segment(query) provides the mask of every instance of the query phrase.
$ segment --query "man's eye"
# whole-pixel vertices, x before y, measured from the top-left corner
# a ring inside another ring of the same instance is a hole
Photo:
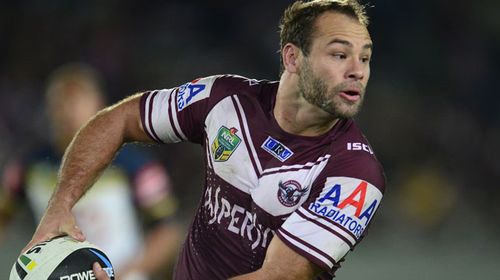
[[[346,55],[342,53],[334,53],[332,56],[338,59],[345,59],[346,57]]]
[[[362,57],[361,60],[363,63],[369,63],[371,59],[370,57]]]

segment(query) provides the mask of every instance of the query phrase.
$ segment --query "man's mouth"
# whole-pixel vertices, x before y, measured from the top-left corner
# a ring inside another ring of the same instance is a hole
[[[349,101],[354,102],[360,99],[361,97],[360,90],[350,89],[348,90],[344,90],[339,93],[340,96],[345,99]]]

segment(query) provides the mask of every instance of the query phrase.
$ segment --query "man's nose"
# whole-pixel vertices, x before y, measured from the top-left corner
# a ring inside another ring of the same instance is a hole
[[[365,65],[360,61],[356,58],[352,58],[349,64],[349,66],[346,72],[346,78],[356,80],[361,80],[364,78],[365,72],[364,74]]]

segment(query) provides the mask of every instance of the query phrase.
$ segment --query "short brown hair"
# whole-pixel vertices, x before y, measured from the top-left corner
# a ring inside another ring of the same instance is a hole
[[[69,84],[74,83],[78,84],[83,83],[87,83],[93,87],[96,90],[88,93],[98,95],[98,97],[104,99],[102,80],[100,74],[91,66],[83,63],[73,62],[61,66],[52,72],[48,79],[46,90],[46,102],[51,103],[58,99],[64,97],[59,95],[57,87],[62,84]]]
[[[363,26],[368,26],[369,20],[365,10],[365,6],[360,4],[355,0],[315,0],[311,1],[296,1],[286,9],[280,23],[279,29],[280,31],[280,52],[287,43],[292,43],[300,48],[305,55],[309,54],[312,38],[314,31],[314,24],[316,19],[322,14],[327,11],[331,11],[338,12],[358,20]]]

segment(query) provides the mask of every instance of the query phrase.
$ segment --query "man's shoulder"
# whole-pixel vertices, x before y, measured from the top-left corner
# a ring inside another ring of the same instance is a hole
[[[236,95],[237,96],[249,96],[253,98],[258,98],[264,95],[270,95],[265,93],[276,91],[278,82],[266,80],[260,80],[252,78],[248,78],[240,75],[232,74],[218,74],[216,75],[208,76],[195,79],[182,85],[177,88],[177,105],[179,112],[198,101],[206,100],[213,106],[227,97]]]
[[[345,120],[341,123],[332,145],[333,163],[333,173],[337,176],[343,176],[356,178],[369,181],[383,191],[385,187],[385,176],[383,168],[376,155],[375,150],[354,120]]]
[[[211,76],[215,78],[214,81],[213,91],[215,91],[231,95],[235,94],[240,95],[249,94],[253,95],[258,94],[264,91],[270,87],[277,87],[278,82],[262,79],[249,78],[244,76],[232,74],[226,74],[222,75]]]
[[[209,77],[215,78],[216,82],[226,86],[233,87],[253,87],[264,86],[264,85],[277,83],[277,81],[272,81],[264,79],[249,78],[249,77],[244,76],[236,74],[221,74],[212,76]]]

